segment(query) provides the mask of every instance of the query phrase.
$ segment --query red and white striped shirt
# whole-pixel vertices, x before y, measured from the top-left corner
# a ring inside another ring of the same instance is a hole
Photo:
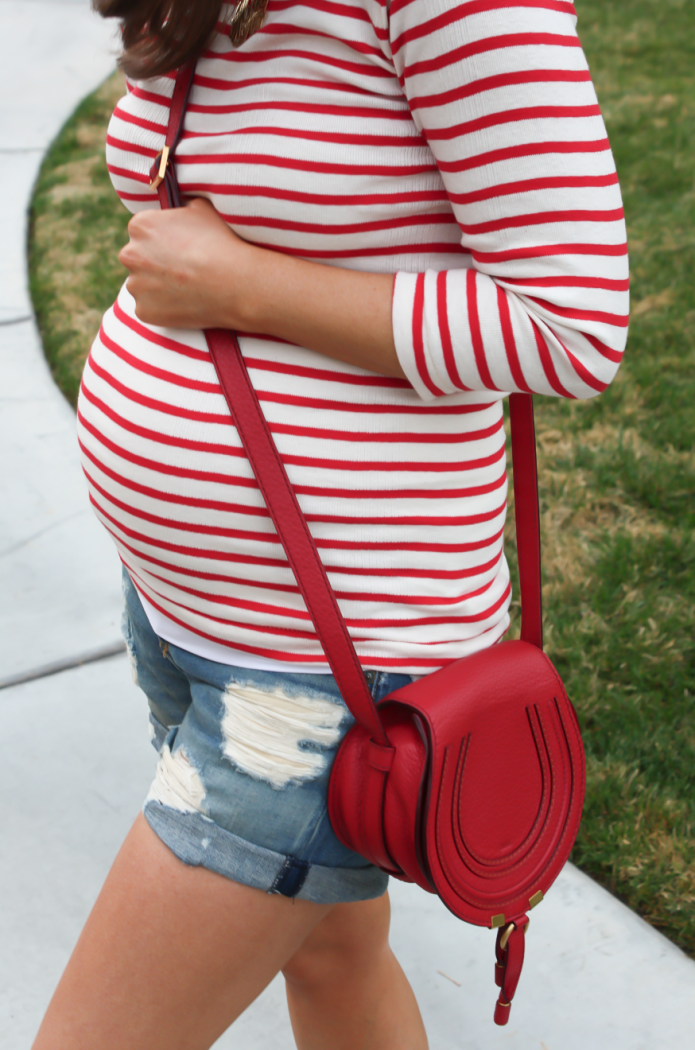
[[[509,575],[503,552],[506,488],[502,398],[513,389],[571,398],[592,397],[612,381],[626,341],[628,292],[626,232],[616,171],[587,64],[576,34],[574,7],[562,0],[271,0],[263,30],[234,51],[222,26],[199,61],[176,162],[182,192],[207,197],[240,236],[261,245],[330,265],[397,274],[393,302],[394,342],[408,382],[373,374],[276,339],[242,336],[241,351],[364,666],[422,674],[496,641],[508,627]],[[277,660],[283,667],[326,669],[324,656],[232,423],[201,332],[157,328],[138,322],[126,290],[104,320],[86,365],[79,404],[79,437],[95,512],[110,532],[160,634],[229,662]],[[147,173],[166,133],[171,77],[132,84],[109,124],[106,155],[114,186],[131,211],[158,206]]]

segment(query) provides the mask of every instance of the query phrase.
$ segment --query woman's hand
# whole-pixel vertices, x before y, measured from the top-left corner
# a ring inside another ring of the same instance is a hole
[[[237,237],[208,201],[197,197],[180,209],[161,211],[144,211],[134,215],[129,224],[130,242],[120,251],[119,260],[131,272],[125,286],[135,301],[136,316],[146,323],[175,328],[246,327],[244,305],[251,306],[254,284],[252,273],[257,256],[267,253]]]
[[[382,374],[405,378],[394,345],[391,316],[393,274],[368,273],[309,262],[278,251],[258,247],[238,237],[205,199],[192,199],[184,209],[139,212],[129,223],[130,243],[121,250],[119,260],[130,272],[126,287],[135,300],[135,313],[144,323],[173,328],[228,328],[280,338],[342,361]]]

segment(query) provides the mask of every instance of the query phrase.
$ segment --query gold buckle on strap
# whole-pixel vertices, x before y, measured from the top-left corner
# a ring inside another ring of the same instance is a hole
[[[507,943],[512,932],[516,927],[514,923],[510,923],[504,931],[501,938],[500,943],[500,950],[504,951],[506,949]]]
[[[151,180],[149,184],[150,189],[157,189],[164,179],[169,158],[170,150],[170,146],[166,145],[161,150],[159,168],[157,174],[154,179]]]
[[[502,935],[500,942],[500,948],[503,952],[506,949],[509,938],[512,932],[517,928],[515,923],[512,922],[507,926]],[[530,923],[528,921],[523,928],[524,935]]]

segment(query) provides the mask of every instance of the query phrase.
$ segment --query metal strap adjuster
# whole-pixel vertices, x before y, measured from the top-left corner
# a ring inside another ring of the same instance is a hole
[[[149,184],[150,189],[157,189],[164,180],[168,163],[170,151],[170,147],[165,145],[153,164],[153,169],[159,159],[159,167],[156,176],[152,178]]]

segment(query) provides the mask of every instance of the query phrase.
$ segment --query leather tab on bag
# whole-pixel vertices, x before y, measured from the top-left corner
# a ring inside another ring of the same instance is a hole
[[[370,740],[368,747],[368,760],[371,767],[382,772],[389,772],[393,764],[395,753],[395,749],[391,747],[387,748]]]
[[[511,1002],[501,1002],[498,1000],[495,1007],[494,1018],[494,1022],[496,1025],[503,1026],[507,1024],[509,1019],[511,1008]]]
[[[512,1002],[522,970],[525,950],[525,932],[529,922],[528,915],[523,915],[510,924],[506,929],[500,929],[497,934],[496,949],[497,960],[495,970],[495,982],[501,989],[494,1013],[494,1022],[498,1025],[504,1025],[508,1023]]]

